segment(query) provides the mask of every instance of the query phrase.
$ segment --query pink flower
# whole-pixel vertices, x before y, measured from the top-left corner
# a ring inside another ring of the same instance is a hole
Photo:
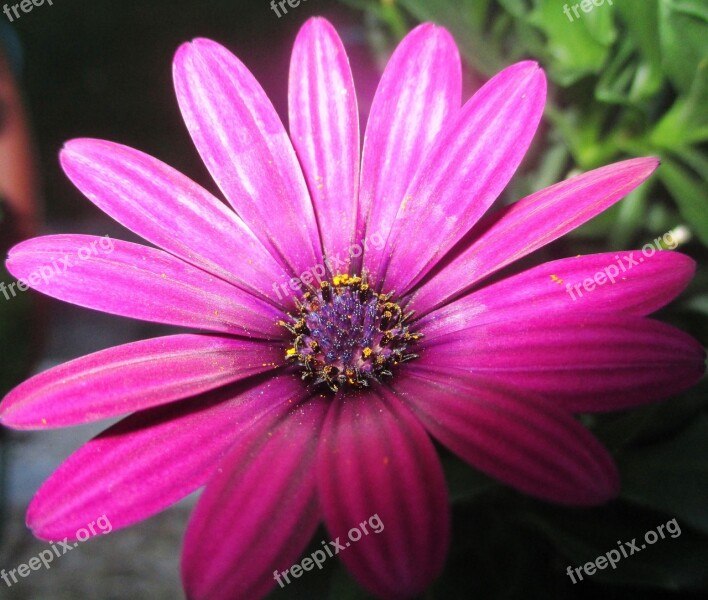
[[[376,513],[386,530],[355,542],[338,556],[365,587],[382,598],[410,597],[424,590],[441,571],[449,537],[449,511],[445,480],[430,435],[478,469],[535,497],[580,507],[605,502],[618,492],[618,474],[609,454],[572,413],[623,409],[654,401],[692,385],[704,373],[703,349],[691,336],[645,316],[671,301],[690,281],[695,263],[677,252],[662,252],[575,303],[559,280],[581,282],[618,261],[613,253],[556,260],[488,284],[488,276],[594,217],[644,181],[658,165],[655,158],[628,160],[581,175],[526,197],[489,220],[479,221],[518,168],[541,118],[546,88],[544,73],[533,62],[516,63],[493,78],[460,108],[460,60],[449,32],[430,24],[419,26],[398,46],[381,79],[367,124],[361,160],[356,97],[345,51],[333,27],[321,18],[305,24],[296,41],[291,64],[289,136],[253,75],[222,46],[202,38],[181,46],[173,64],[179,108],[202,158],[233,210],[159,160],[112,142],[83,139],[70,141],[60,155],[63,168],[79,189],[100,208],[159,249],[115,240],[112,250],[77,261],[48,283],[29,281],[49,296],[105,312],[204,331],[142,341],[98,352],[44,372],[14,389],[2,402],[2,423],[22,430],[61,427],[133,413],[77,451],[42,486],[28,509],[28,524],[41,539],[71,537],[96,515],[106,515],[116,529],[146,518],[206,485],[187,530],[182,563],[185,589],[191,599],[259,598],[275,585],[274,573],[295,563],[321,521],[335,540]],[[7,265],[15,276],[24,278],[101,240],[90,236],[58,235],[32,239],[12,248]]]

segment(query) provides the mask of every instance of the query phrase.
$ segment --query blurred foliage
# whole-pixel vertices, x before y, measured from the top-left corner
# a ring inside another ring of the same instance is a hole
[[[523,166],[501,199],[505,204],[574,174],[630,157],[658,155],[663,163],[654,177],[621,202],[576,231],[535,254],[533,263],[575,254],[641,246],[667,231],[681,232],[680,250],[697,259],[698,272],[687,292],[656,316],[683,328],[708,345],[708,273],[704,267],[708,255],[708,0],[618,0],[592,7],[591,12],[565,13],[563,0],[341,0],[344,4],[364,11],[369,37],[382,65],[396,43],[418,22],[433,21],[450,29],[477,84],[517,60],[537,59],[549,77],[549,97],[543,126]],[[443,452],[444,463],[453,502],[453,542],[446,572],[425,598],[668,598],[703,598],[708,588],[708,382],[705,378],[697,387],[667,401],[618,414],[582,416],[585,422],[614,453],[624,482],[620,498],[607,506],[586,510],[561,508],[527,499],[490,480]],[[644,533],[675,517],[682,535],[658,541],[655,545],[574,585],[566,574],[567,565],[579,566],[617,547],[617,541],[643,540]],[[346,589],[344,572],[333,575],[331,592]],[[363,599],[369,596],[350,592],[332,597]]]
[[[708,245],[708,192],[703,184],[708,180],[708,158],[705,145],[708,138],[708,4],[705,0],[627,0],[593,7],[576,18],[571,8],[578,3],[548,0],[342,0],[367,12],[373,30],[386,29],[391,33],[389,48],[417,21],[431,20],[445,26],[453,33],[469,66],[486,78],[510,63],[525,58],[535,58],[545,69],[552,85],[546,112],[550,128],[544,141],[544,152],[524,178],[512,185],[517,197],[564,177],[571,166],[584,171],[624,158],[651,155],[661,156],[664,166],[656,178],[627,200],[575,234],[584,237],[607,233],[614,247],[642,239],[643,218],[654,200],[666,206],[652,224],[652,233],[662,233],[684,221],[704,245]]]

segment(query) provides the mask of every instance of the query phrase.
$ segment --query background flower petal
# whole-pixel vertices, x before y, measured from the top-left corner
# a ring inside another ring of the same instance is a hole
[[[239,438],[241,431],[260,419],[273,423],[294,403],[300,402],[306,395],[300,383],[288,374],[254,385],[244,382],[184,401],[142,411],[125,419],[90,441],[66,460],[39,489],[28,509],[27,523],[37,537],[44,539],[75,538],[76,531],[92,520],[105,514],[115,529],[125,527],[157,513],[204,485],[210,478],[229,449]]]
[[[356,220],[360,156],[359,117],[353,79],[345,49],[334,27],[324,18],[314,18],[307,21],[299,31],[291,56],[289,83],[289,118],[291,138],[307,180],[326,257],[335,256],[348,264]]]
[[[330,404],[328,399],[317,396],[297,407],[276,425],[269,420],[258,421],[241,435],[208,484],[192,516],[186,533],[182,558],[182,573],[186,594],[192,600],[231,600],[237,598],[258,599],[277,584],[273,571],[284,571],[297,561],[321,519],[317,496],[315,463],[319,432]],[[283,587],[288,580],[281,578]]]
[[[422,315],[456,297],[490,274],[560,237],[586,222],[618,201],[648,178],[658,165],[656,158],[638,158],[620,162],[585,173],[536,192],[504,209],[490,219],[491,225],[482,233],[477,235],[470,245],[429,277],[415,294],[414,309]]]
[[[272,285],[285,277],[284,270],[237,215],[207,191],[171,167],[148,155],[128,147],[102,140],[77,139],[66,143],[60,155],[62,167],[69,178],[94,204],[117,221],[143,238],[182,259],[259,296],[273,298]]]
[[[460,369],[467,373],[483,374],[508,386],[537,393],[567,410],[579,412],[619,410],[652,402],[689,388],[699,380],[705,371],[705,353],[701,345],[689,335],[674,327],[655,320],[631,316],[578,314],[570,315],[529,317],[511,321],[486,324],[420,342],[424,355],[423,362],[437,366],[444,372]]]
[[[521,491],[542,499],[569,505],[588,506],[603,503],[615,496],[619,490],[618,472],[609,453],[591,433],[562,408],[550,402],[545,402],[523,392],[505,387],[479,375],[460,372],[443,376],[428,368],[411,363],[406,368],[406,376],[395,381],[396,394],[409,405],[434,437],[470,464],[491,476]]]
[[[393,53],[385,69],[375,94],[365,133],[362,164],[360,202],[356,240],[360,242],[364,237],[381,236],[383,242],[387,237],[407,189],[421,165],[421,160],[432,146],[434,139],[461,107],[461,66],[458,50],[450,34],[443,28],[428,23],[418,26],[406,36]],[[376,274],[384,245],[375,243],[379,248],[367,245],[365,253],[367,266]]]
[[[623,258],[628,252],[613,252],[574,257],[548,262],[484,287],[422,317],[414,326],[424,331],[428,342],[437,336],[493,322],[531,318],[541,315],[566,315],[591,313],[620,314],[645,316],[666,305],[685,289],[695,272],[695,261],[685,255],[671,251],[659,251],[635,267],[628,269]],[[582,285],[589,280],[588,291]],[[572,287],[580,285],[580,292]],[[642,256],[638,250],[633,254]]]
[[[335,402],[330,410],[321,439],[318,475],[325,522],[333,540],[339,539],[346,548],[337,555],[362,585],[382,598],[406,598],[421,593],[440,572],[444,563],[449,534],[449,515],[446,486],[440,463],[432,443],[422,426],[404,406],[384,388],[380,388],[382,397],[378,398],[372,394],[359,395]],[[373,517],[377,515],[383,527],[379,533],[370,531],[357,541],[349,541],[348,532]]]
[[[542,115],[546,94],[546,81],[544,73],[535,62],[526,61],[512,65],[488,81],[463,107],[438,135],[430,152],[422,158],[422,164],[408,187],[382,254],[387,262],[379,272],[379,279],[385,271],[385,287],[403,293],[422,278],[473,226],[487,210],[508,183],[527,151]]]
[[[206,39],[197,39],[179,47],[174,60],[173,75],[177,97],[186,125],[203,160],[215,181],[238,214],[271,252],[297,276],[322,263],[321,245],[313,208],[302,172],[290,140],[281,121],[266,94],[248,69],[231,53],[221,45]]]
[[[123,241],[84,235],[53,235],[35,238],[21,243],[10,250],[6,268],[16,277],[24,279],[33,288],[51,297],[108,313],[149,321],[254,337],[281,338],[282,332],[275,322],[283,314],[273,306],[163,251]]]
[[[103,350],[68,362],[43,372],[27,380],[8,393],[0,406],[0,420],[4,425],[18,429],[42,429],[76,425],[125,414],[182,399],[276,368],[282,362],[282,351],[276,347],[254,341],[206,335],[175,335],[131,343]]]

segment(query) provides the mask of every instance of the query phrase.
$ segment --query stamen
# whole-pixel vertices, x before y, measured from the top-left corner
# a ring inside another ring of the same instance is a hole
[[[279,325],[285,327],[293,337],[292,346],[286,349],[286,359],[301,368],[301,377],[315,387],[326,386],[332,391],[364,388],[393,375],[392,368],[398,364],[416,358],[417,354],[407,352],[408,345],[418,341],[423,334],[409,332],[406,323],[413,313],[404,314],[400,306],[392,300],[393,292],[375,295],[365,277],[340,274],[327,281],[322,281],[318,289],[311,288],[295,301],[297,316],[291,316],[292,322],[280,321]]]

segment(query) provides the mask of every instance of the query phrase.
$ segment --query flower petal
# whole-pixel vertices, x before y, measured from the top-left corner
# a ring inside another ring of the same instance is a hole
[[[159,512],[204,485],[217,468],[219,462],[238,438],[242,430],[260,419],[273,423],[288,410],[290,403],[300,402],[306,395],[302,385],[289,373],[253,386],[245,382],[181,402],[142,411],[125,419],[87,443],[64,462],[39,489],[28,509],[27,523],[37,537],[44,539],[75,538],[76,531],[98,516],[106,514],[114,529],[125,527]]]
[[[174,60],[173,74],[177,97],[186,125],[203,160],[215,181],[238,214],[272,254],[289,267],[292,275],[298,275],[322,263],[321,246],[313,209],[303,175],[290,140],[281,121],[262,88],[244,65],[224,47],[210,40],[198,39],[179,47]]]
[[[365,237],[381,238],[380,248],[366,246],[366,264],[374,270],[381,259],[380,254],[407,189],[419,167],[422,159],[443,127],[461,107],[461,66],[458,50],[450,34],[443,28],[428,23],[419,26],[409,33],[398,46],[388,62],[375,94],[365,133],[362,164],[360,202],[356,241],[361,242]]]
[[[128,147],[102,140],[76,139],[65,144],[60,156],[63,169],[72,182],[97,206],[127,228],[174,255],[246,290],[250,290],[263,297],[269,293],[273,284],[285,276],[283,269],[239,218],[220,201],[188,178],[153,157]]]
[[[441,376],[433,370],[411,363],[406,369],[405,377],[397,378],[394,386],[398,396],[409,404],[433,436],[463,459],[487,474],[524,492],[542,499],[569,505],[588,506],[603,503],[615,496],[619,490],[618,472],[609,453],[590,432],[560,407],[517,390],[504,387],[476,374],[460,373]]]
[[[664,323],[640,317],[593,314],[525,317],[517,320],[491,323],[421,341],[422,354],[446,371],[462,370],[467,373],[482,374],[517,389],[537,393],[567,410],[579,412],[618,410],[649,403],[679,392],[694,385],[705,372],[705,352],[698,342],[682,331]]]
[[[413,306],[421,316],[466,291],[483,278],[558,238],[586,222],[618,201],[649,177],[659,164],[656,158],[638,158],[620,162],[585,173],[539,191],[502,210],[499,216],[494,215],[494,223],[468,247],[426,281],[416,293]]]
[[[508,183],[524,156],[541,118],[546,96],[546,78],[536,63],[528,61],[512,65],[488,81],[465,105],[452,122],[439,134],[407,191],[382,254],[389,263],[384,265],[386,289],[396,289],[402,294],[422,278],[472,227],[487,210]]]
[[[641,257],[636,268],[626,267],[625,255],[638,253],[605,253],[574,257],[548,262],[485,287],[427,314],[416,323],[416,328],[424,330],[428,342],[438,336],[493,322],[531,318],[541,314],[570,315],[577,311],[599,313],[644,316],[657,310],[670,302],[688,285],[695,271],[695,262],[687,256],[673,251],[660,251],[645,259]],[[584,292],[583,287],[585,281],[590,281]]]
[[[129,413],[193,396],[274,368],[282,361],[282,353],[275,347],[260,342],[205,335],[174,335],[117,346],[76,359],[48,370],[24,382],[8,393],[0,406],[0,419],[5,426],[21,429],[43,429],[76,425]]]
[[[283,314],[271,305],[225,282],[162,251],[124,241],[81,235],[52,235],[27,240],[11,249],[6,265],[13,275],[24,280],[31,287],[49,296],[81,306],[117,315],[162,323],[254,337],[279,338],[283,335],[275,321]]]
[[[375,594],[385,598],[406,598],[422,592],[438,575],[443,566],[449,537],[449,515],[446,486],[440,463],[431,441],[420,424],[398,399],[381,387],[382,398],[367,393],[333,403],[324,428],[320,445],[318,475],[325,522],[333,539],[346,546],[338,555],[359,582]],[[357,541],[347,535],[354,528],[362,529],[372,517],[379,517],[379,532],[370,530]]]
[[[326,257],[337,256],[348,265],[357,210],[359,167],[359,120],[353,79],[346,52],[333,26],[324,18],[312,18],[303,25],[296,39],[290,63],[289,94],[289,116],[291,137],[307,180],[319,227]],[[349,272],[345,266],[342,272]]]
[[[317,496],[315,462],[318,438],[330,400],[316,396],[293,410],[278,425],[262,419],[243,433],[208,484],[192,516],[186,533],[182,561],[182,572],[185,591],[191,600],[230,600],[236,598],[258,599],[264,596],[276,583],[274,572],[286,570],[296,561],[312,536],[321,518]],[[287,579],[281,576],[281,586],[285,586]]]

